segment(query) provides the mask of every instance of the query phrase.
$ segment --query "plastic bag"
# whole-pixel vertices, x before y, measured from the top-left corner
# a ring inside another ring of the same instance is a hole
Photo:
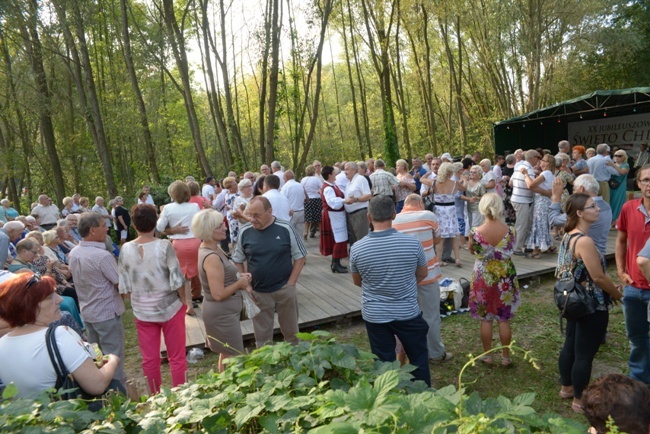
[[[187,362],[192,364],[197,363],[199,359],[203,359],[204,355],[204,352],[199,348],[193,348],[188,352],[187,357]]]
[[[251,296],[247,290],[242,291],[243,299],[243,311],[242,316],[248,319],[252,319],[259,314],[261,310],[253,300]]]

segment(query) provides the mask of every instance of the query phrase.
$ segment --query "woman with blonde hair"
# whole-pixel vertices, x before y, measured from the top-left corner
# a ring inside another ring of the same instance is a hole
[[[435,207],[434,212],[438,220],[440,232],[440,237],[444,239],[448,238],[452,239],[452,250],[455,258],[455,263],[458,268],[462,266],[459,254],[459,227],[456,215],[455,198],[459,195],[461,190],[458,182],[452,179],[454,172],[454,166],[450,163],[446,162],[441,164],[436,178],[431,188],[433,192]]]
[[[247,212],[249,203],[253,196],[253,185],[250,179],[243,179],[238,184],[239,196],[235,200],[232,214],[238,221],[240,226],[249,222],[251,222]],[[236,240],[232,241],[234,245]]]
[[[219,354],[218,368],[221,373],[224,367],[222,362],[227,358],[244,352],[243,338],[240,323],[240,317],[243,306],[243,298],[240,291],[247,289],[251,281],[251,273],[238,273],[236,267],[220,248],[220,242],[226,238],[226,232],[223,216],[217,211],[210,209],[200,211],[194,216],[191,226],[192,232],[202,240],[199,251],[199,275],[204,296],[202,309],[203,317],[209,348],[214,352]]]
[[[472,317],[481,320],[480,331],[484,353],[490,351],[492,343],[493,323],[496,319],[498,324],[501,346],[508,346],[511,341],[511,331],[509,322],[520,305],[519,288],[516,271],[511,258],[513,251],[515,236],[514,231],[504,223],[504,209],[502,200],[496,193],[488,193],[479,201],[479,210],[485,221],[482,225],[471,229],[469,241],[469,250],[476,258],[472,274],[469,306]],[[509,348],[503,348],[502,353],[501,366],[511,366]],[[486,364],[493,364],[493,358],[489,354],[482,357],[481,361]]]
[[[479,210],[479,203],[482,197],[487,193],[484,185],[481,181],[483,175],[483,171],[481,167],[477,165],[470,167],[468,178],[463,180],[465,188],[464,194],[461,194],[460,198],[468,203],[467,208],[467,215],[468,219],[467,230],[467,234],[474,227],[480,226],[485,221]]]
[[[64,218],[66,217],[73,212],[73,208],[74,202],[72,198],[73,197],[66,197],[62,200],[62,204],[65,206],[61,212],[62,217]]]
[[[173,202],[164,206],[156,225],[157,230],[167,235],[171,241],[185,278],[184,287],[184,294],[181,298],[185,300],[188,315],[195,315],[192,303],[191,284],[191,279],[198,275],[198,251],[201,240],[195,237],[190,228],[192,219],[200,210],[197,204],[190,202],[191,195],[189,187],[182,181],[175,181],[168,187],[168,192]]]
[[[410,194],[414,192],[416,188],[416,184],[414,178],[409,172],[409,167],[407,162],[403,159],[396,160],[396,176],[399,181],[399,185],[395,189],[396,213],[400,213],[403,209],[405,198]]]

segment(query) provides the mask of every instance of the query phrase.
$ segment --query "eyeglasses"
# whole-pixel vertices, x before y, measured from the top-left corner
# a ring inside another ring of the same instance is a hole
[[[599,208],[595,203],[591,205],[583,208],[583,211],[590,209],[599,209]]]
[[[639,180],[639,184],[643,185],[647,185],[650,184],[650,179],[644,178],[646,179],[643,179]]]
[[[36,272],[35,271],[33,275],[27,283],[26,288],[27,289],[31,287],[33,285],[37,283],[41,280],[41,276],[40,273]]]
[[[30,252],[34,254],[35,255],[39,254],[38,253],[38,251],[28,250]]]

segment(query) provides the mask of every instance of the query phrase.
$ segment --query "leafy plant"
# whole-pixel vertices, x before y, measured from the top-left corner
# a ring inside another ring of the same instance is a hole
[[[34,400],[15,399],[15,389],[10,386],[5,391],[0,409],[0,431],[17,432],[53,431],[62,432],[200,432],[347,433],[382,433],[386,432],[403,433],[431,432],[436,433],[484,433],[521,432],[576,433],[586,431],[582,424],[551,414],[539,416],[532,407],[535,395],[531,393],[521,395],[511,400],[504,397],[481,399],[477,393],[466,396],[464,390],[451,385],[438,390],[427,388],[423,382],[411,382],[413,366],[399,367],[398,363],[381,363],[370,353],[360,351],[353,345],[336,343],[328,332],[317,331],[310,334],[300,334],[301,344],[294,346],[284,343],[264,347],[248,355],[227,359],[228,366],[221,375],[210,371],[193,382],[174,389],[163,388],[162,392],[138,403],[119,396],[111,396],[99,414],[88,411],[85,402],[79,400],[55,401],[46,393]]]

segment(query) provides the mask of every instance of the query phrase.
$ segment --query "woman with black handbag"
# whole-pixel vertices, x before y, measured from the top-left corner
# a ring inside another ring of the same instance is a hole
[[[597,249],[593,240],[587,235],[590,227],[598,218],[600,210],[589,195],[582,193],[576,193],[569,198],[566,205],[567,219],[565,234],[560,247],[556,277],[561,277],[567,272],[571,273],[576,283],[585,288],[588,295],[596,300],[595,311],[579,318],[567,318],[565,341],[558,360],[561,383],[560,397],[564,399],[573,399],[572,408],[577,413],[583,413],[581,397],[590,380],[593,360],[606,333],[608,322],[608,312],[614,301],[620,301],[623,295],[620,290],[605,273],[604,259]]]
[[[62,299],[56,292],[56,281],[48,276],[42,277],[38,274],[23,273],[3,282],[0,286],[0,317],[14,329],[0,339],[0,376],[5,384],[14,383],[18,390],[18,397],[34,397],[43,391],[66,383],[67,374],[57,378],[57,371],[71,373],[75,383],[73,387],[79,387],[85,394],[96,396],[104,393],[112,380],[120,360],[116,355],[109,355],[103,360],[99,360],[100,369],[94,361],[95,356],[93,349],[85,344],[77,333],[65,326],[50,327],[51,323],[61,318],[60,304]],[[49,354],[46,338],[50,329],[53,339],[55,358]]]

